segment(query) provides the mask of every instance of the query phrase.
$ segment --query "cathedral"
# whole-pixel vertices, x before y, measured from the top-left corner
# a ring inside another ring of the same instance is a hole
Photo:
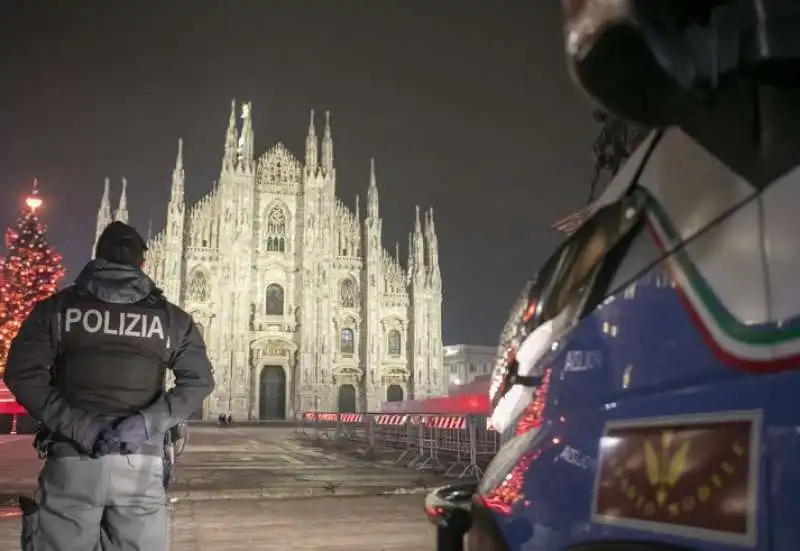
[[[234,101],[225,137],[220,176],[203,197],[193,205],[186,205],[182,139],[179,143],[164,231],[149,237],[145,271],[159,284],[168,298],[191,314],[204,336],[218,386],[195,417],[208,419],[229,413],[237,420],[283,419],[308,410],[352,412],[377,410],[382,402],[442,394],[442,286],[433,209],[421,214],[417,206],[406,268],[401,265],[398,245],[393,255],[383,248],[375,162],[371,162],[364,217],[356,196],[354,211],[337,197],[333,142],[329,112],[319,141],[312,110],[303,164],[280,142],[256,158],[250,103],[242,104],[239,122]],[[123,179],[119,209],[112,215],[107,178],[97,221],[96,238],[113,219],[127,221],[127,182]]]

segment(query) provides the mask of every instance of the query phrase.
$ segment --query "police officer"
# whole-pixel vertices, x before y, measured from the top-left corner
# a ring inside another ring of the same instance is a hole
[[[202,338],[190,315],[167,301],[151,279],[141,271],[146,245],[134,228],[115,221],[100,235],[95,252],[96,259],[88,263],[71,286],[38,303],[24,323],[10,348],[4,380],[19,402],[44,428],[38,437],[46,450],[46,461],[40,475],[40,500],[31,547],[37,551],[94,550],[166,551],[168,547],[167,514],[162,456],[166,431],[195,412],[214,388],[212,370]],[[176,386],[165,392],[165,369],[173,370]]]

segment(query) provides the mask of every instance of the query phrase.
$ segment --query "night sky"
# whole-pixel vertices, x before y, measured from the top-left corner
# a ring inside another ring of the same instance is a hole
[[[257,156],[280,140],[302,160],[310,108],[317,109],[319,132],[324,110],[332,111],[338,195],[352,207],[359,192],[365,205],[370,156],[376,158],[385,244],[391,251],[398,240],[404,260],[416,204],[435,209],[444,287],[444,343],[495,344],[508,310],[525,282],[559,240],[549,225],[585,202],[592,165],[589,149],[599,129],[590,114],[591,107],[568,80],[564,63],[559,2],[526,0],[303,0],[35,1],[5,0],[0,5],[0,223],[4,227],[14,222],[33,176],[40,179],[50,240],[64,255],[70,281],[89,258],[104,177],[111,176],[115,204],[123,175],[128,178],[131,221],[145,234],[149,218],[157,231],[163,226],[178,137],[184,137],[188,200],[200,198],[218,177],[231,98],[252,102]]]

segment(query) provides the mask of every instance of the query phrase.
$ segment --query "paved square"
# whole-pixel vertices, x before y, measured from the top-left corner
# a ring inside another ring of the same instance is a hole
[[[179,463],[172,494],[180,499],[189,498],[195,499],[229,497],[292,497],[341,494],[373,495],[388,492],[422,491],[425,487],[440,484],[442,480],[432,475],[375,462],[371,462],[310,446],[305,442],[293,439],[293,429],[244,427],[240,428],[192,427],[189,444]]]
[[[178,466],[176,482],[172,489],[171,551],[301,550],[306,551],[425,551],[434,549],[434,531],[425,519],[422,508],[425,487],[442,483],[438,478],[405,469],[360,460],[309,446],[292,438],[292,430],[284,428],[224,428],[193,426],[189,444]],[[31,449],[29,436],[11,437],[0,437],[0,495],[7,506],[20,493],[32,494],[41,463]],[[19,547],[19,521],[12,506],[0,510],[0,549],[11,551]]]
[[[433,528],[424,519],[422,508],[423,496],[386,496],[382,497],[330,497],[277,500],[259,500],[195,501],[179,503],[174,506],[171,521],[172,542],[170,551],[412,551],[433,551],[435,544]],[[19,518],[0,519],[0,549],[7,551],[19,550]]]

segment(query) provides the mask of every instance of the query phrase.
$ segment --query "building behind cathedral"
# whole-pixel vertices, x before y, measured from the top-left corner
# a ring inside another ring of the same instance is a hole
[[[437,240],[432,209],[421,215],[418,206],[410,238],[407,269],[401,266],[398,246],[392,255],[382,247],[382,229],[375,164],[372,160],[364,218],[356,198],[354,211],[336,197],[336,176],[330,118],[327,114],[320,148],[312,112],[303,164],[279,142],[255,158],[250,103],[241,106],[241,129],[237,123],[234,101],[225,138],[219,181],[196,204],[186,205],[182,140],[178,144],[165,230],[149,238],[145,270],[163,289],[167,297],[192,315],[205,338],[218,386],[196,417],[212,418],[229,412],[237,419],[280,419],[302,411],[375,411],[381,402],[442,394],[442,287]],[[107,178],[97,222],[96,239],[112,218]],[[127,182],[123,180],[122,197],[113,218],[127,222]]]

